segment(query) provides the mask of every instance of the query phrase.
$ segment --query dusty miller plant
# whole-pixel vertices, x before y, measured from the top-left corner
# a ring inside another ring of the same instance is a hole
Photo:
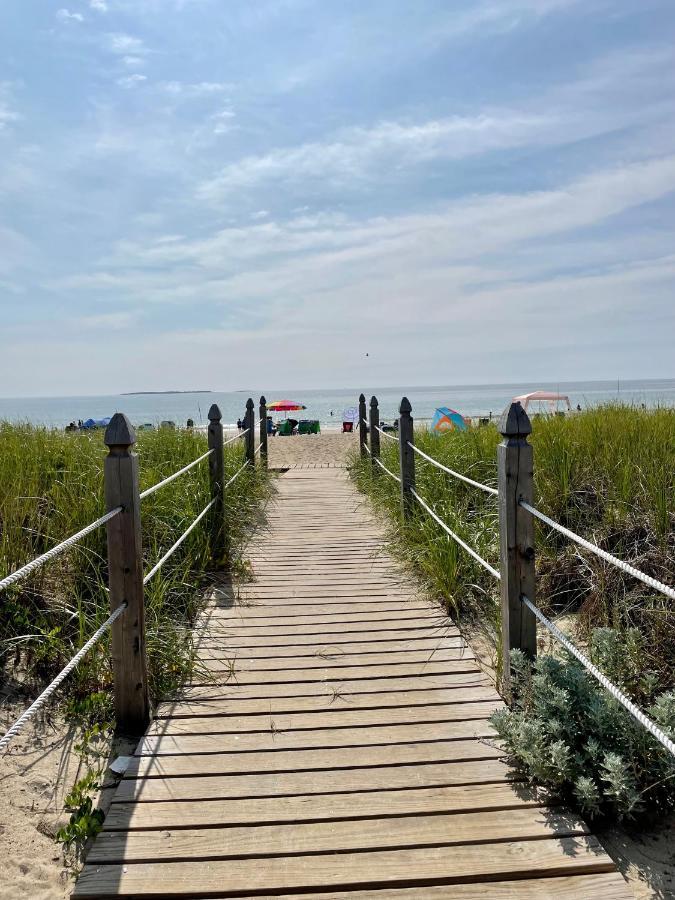
[[[547,785],[555,795],[578,806],[587,817],[637,818],[646,815],[657,816],[675,807],[675,759],[570,655],[561,659],[548,655],[539,657],[533,667],[521,651],[513,650],[511,656],[513,707],[494,712],[491,721],[517,768],[531,780]],[[671,738],[675,738],[675,690],[652,696],[654,679],[640,669],[640,634],[621,635],[604,627],[593,632],[590,650],[594,663],[624,690],[630,688],[633,698],[644,704],[649,715]]]

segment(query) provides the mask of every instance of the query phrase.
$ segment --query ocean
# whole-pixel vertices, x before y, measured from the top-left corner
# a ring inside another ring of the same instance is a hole
[[[407,395],[412,405],[414,419],[419,420],[430,419],[438,406],[448,406],[467,416],[499,415],[514,396],[537,389],[557,391],[568,395],[572,406],[586,408],[611,401],[637,405],[675,407],[675,378],[661,380],[593,381],[546,383],[430,386],[408,388],[363,388],[368,402],[373,393],[378,397],[381,421],[393,421],[397,416],[401,396]],[[254,400],[257,414],[260,390],[247,391],[64,397],[0,398],[0,420],[62,428],[72,421],[103,418],[120,411],[125,413],[135,425],[149,423],[155,425],[167,419],[183,426],[190,417],[197,426],[206,425],[209,406],[219,404],[225,425],[231,426],[244,414],[246,400],[250,395]],[[306,412],[290,414],[297,418],[319,419],[323,429],[341,426],[343,409],[357,405],[359,392],[355,389],[315,390],[266,390],[267,401],[284,398],[298,401],[306,405]]]

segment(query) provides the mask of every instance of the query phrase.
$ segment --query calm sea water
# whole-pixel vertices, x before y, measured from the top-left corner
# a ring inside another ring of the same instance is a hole
[[[381,420],[390,421],[396,418],[401,397],[405,393],[411,401],[415,420],[430,419],[437,407],[445,405],[467,415],[498,415],[514,396],[536,389],[552,390],[568,394],[574,408],[579,403],[583,408],[617,400],[628,404],[675,407],[675,379],[612,382],[608,381],[493,385],[440,386],[372,389],[364,391],[369,402],[372,392],[378,396]],[[206,425],[208,409],[213,402],[220,406],[224,424],[232,425],[244,413],[246,399],[251,395],[256,403],[256,415],[260,391],[225,393],[203,393],[0,399],[0,419],[62,428],[72,420],[107,417],[118,411],[126,413],[135,425],[171,420],[182,426],[191,417],[197,425]],[[296,400],[308,406],[306,412],[292,416],[319,419],[323,428],[340,427],[343,409],[355,405],[358,400],[358,390],[332,390],[266,391],[267,400],[284,398]]]

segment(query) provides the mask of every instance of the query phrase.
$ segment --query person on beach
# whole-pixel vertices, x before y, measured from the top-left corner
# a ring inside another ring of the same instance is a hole
[[[238,430],[242,431],[242,422],[240,418],[237,421],[237,426]]]

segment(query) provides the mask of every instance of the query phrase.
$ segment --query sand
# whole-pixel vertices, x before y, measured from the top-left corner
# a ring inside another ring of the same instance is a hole
[[[67,822],[68,814],[63,812],[63,798],[83,771],[79,771],[80,759],[73,747],[76,737],[52,709],[43,714],[36,724],[30,724],[0,761],[0,899],[5,900],[64,900],[69,896],[73,881],[72,870],[65,865],[61,847],[53,841],[57,830]],[[654,831],[637,831],[616,825],[598,835],[626,878],[637,900],[667,900],[675,897],[675,816]],[[269,461],[271,467],[345,466],[351,452],[358,447],[358,436],[330,432],[319,435],[269,438]],[[29,704],[30,700],[3,704],[0,710],[0,728],[2,732]],[[106,808],[115,780],[107,778],[100,802]],[[129,752],[129,747],[119,747],[116,752]]]

